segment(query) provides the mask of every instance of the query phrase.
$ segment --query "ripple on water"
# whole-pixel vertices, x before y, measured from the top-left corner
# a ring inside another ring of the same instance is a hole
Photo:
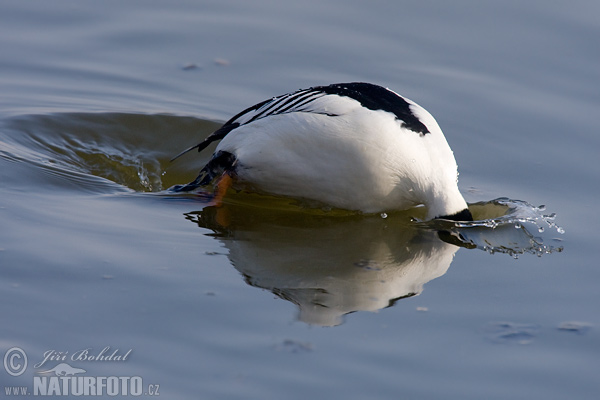
[[[0,156],[9,161],[24,162],[34,167],[43,174],[37,183],[64,186],[65,181],[82,190],[107,193],[129,189],[138,192],[158,192],[173,184],[188,181],[195,176],[203,159],[199,156],[194,162],[173,164],[169,162],[170,158],[184,147],[211,133],[219,124],[214,122],[188,117],[169,115],[155,115],[112,113],[57,113],[45,115],[23,115],[2,121],[0,136],[1,143]],[[61,179],[48,181],[44,179],[48,174]],[[28,185],[34,182],[22,182]]]

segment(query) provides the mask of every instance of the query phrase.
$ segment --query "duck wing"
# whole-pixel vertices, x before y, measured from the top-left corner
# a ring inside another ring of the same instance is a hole
[[[411,109],[411,104],[402,97],[389,89],[374,84],[359,82],[354,82],[312,87],[272,98],[259,103],[244,110],[233,117],[222,126],[197,145],[190,147],[171,159],[172,161],[189,152],[196,149],[200,152],[213,142],[223,139],[228,133],[242,125],[248,124],[260,119],[266,118],[271,116],[297,112],[306,112],[326,115],[334,117],[343,114],[346,106],[339,103],[339,97],[345,97],[358,101],[360,106],[373,110],[380,110],[389,112],[395,115],[396,119],[402,121],[403,127],[423,135],[430,132]],[[315,101],[321,99],[327,100],[329,96],[332,102]],[[332,107],[327,107],[328,103]]]

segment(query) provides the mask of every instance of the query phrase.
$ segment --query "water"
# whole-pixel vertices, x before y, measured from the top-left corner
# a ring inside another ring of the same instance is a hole
[[[564,6],[540,2],[388,4],[332,1],[286,4],[267,2],[61,2],[3,2],[0,6],[0,241],[0,353],[18,346],[29,356],[24,374],[14,377],[0,366],[0,390],[24,385],[33,394],[33,381],[61,361],[87,371],[76,376],[142,377],[144,389],[168,398],[393,398],[597,398],[600,342],[597,283],[600,279],[595,248],[600,166],[596,161],[599,95],[598,4],[579,0]],[[423,210],[363,216],[331,210],[315,210],[279,199],[236,196],[219,209],[198,198],[168,194],[165,188],[192,180],[213,149],[169,163],[172,156],[209,134],[232,115],[259,101],[303,87],[360,79],[384,85],[420,103],[436,117],[455,153],[461,174],[459,184],[478,223],[422,222]],[[127,354],[125,361],[93,361],[84,357],[102,353]],[[52,350],[55,358],[36,368]]]

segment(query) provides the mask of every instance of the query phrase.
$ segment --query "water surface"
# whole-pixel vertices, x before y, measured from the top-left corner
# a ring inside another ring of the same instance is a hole
[[[44,352],[114,349],[133,351],[125,362],[68,361],[91,376],[141,376],[146,385],[159,383],[163,398],[366,398],[597,398],[600,343],[597,283],[600,277],[595,249],[600,166],[597,162],[599,97],[598,6],[592,1],[576,1],[562,7],[541,2],[388,4],[332,1],[282,4],[270,2],[121,2],[86,3],[65,1],[4,2],[0,7],[0,93],[0,277],[1,353],[18,346],[29,355],[29,367],[17,378],[0,369],[0,387],[31,386]],[[312,210],[280,200],[238,196],[219,209],[197,197],[168,195],[165,188],[192,180],[211,153],[191,154],[171,164],[170,158],[208,134],[235,113],[262,100],[300,88],[343,81],[368,81],[387,86],[424,106],[436,117],[455,153],[460,168],[460,189],[485,225],[467,227],[419,223],[423,210],[367,216]],[[519,208],[520,222],[493,219],[511,215],[507,205]]]

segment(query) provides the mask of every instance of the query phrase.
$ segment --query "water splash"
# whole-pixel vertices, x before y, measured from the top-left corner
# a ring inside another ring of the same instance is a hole
[[[497,217],[480,220],[465,222],[456,222],[457,227],[467,227],[482,226],[490,228],[495,228],[502,225],[513,224],[517,228],[529,223],[534,224],[539,232],[543,232],[545,230],[544,226],[555,229],[558,233],[562,234],[566,231],[555,223],[556,213],[546,214],[542,214],[546,209],[546,205],[541,205],[536,207],[524,201],[511,199],[503,197],[488,202],[476,203],[469,207],[474,208],[485,207],[491,204],[495,206],[507,207],[506,213]]]
[[[105,147],[101,148],[88,145],[82,145],[70,154],[59,159],[61,166],[66,169],[89,174],[97,177],[104,178],[138,192],[154,192],[162,190],[162,170],[159,161],[150,157],[143,157],[128,151]]]
[[[470,248],[477,248],[492,254],[498,253],[507,254],[517,259],[521,254],[533,254],[539,257],[545,254],[563,251],[563,247],[559,245],[551,245],[547,242],[561,242],[561,239],[549,236],[554,232],[562,235],[566,231],[556,223],[556,213],[545,214],[546,207],[542,205],[537,207],[524,201],[505,198],[499,198],[491,201],[476,203],[469,206],[475,219],[474,221],[457,222],[447,221],[434,221],[430,225],[443,232],[442,239]]]
[[[153,165],[149,168],[145,166],[143,160],[137,158],[136,162],[137,168],[137,176],[138,176],[140,185],[144,188],[144,190],[149,192],[158,191],[162,190],[162,183],[161,178],[165,173],[167,171],[160,171],[160,165]],[[159,164],[155,162],[154,164]]]

